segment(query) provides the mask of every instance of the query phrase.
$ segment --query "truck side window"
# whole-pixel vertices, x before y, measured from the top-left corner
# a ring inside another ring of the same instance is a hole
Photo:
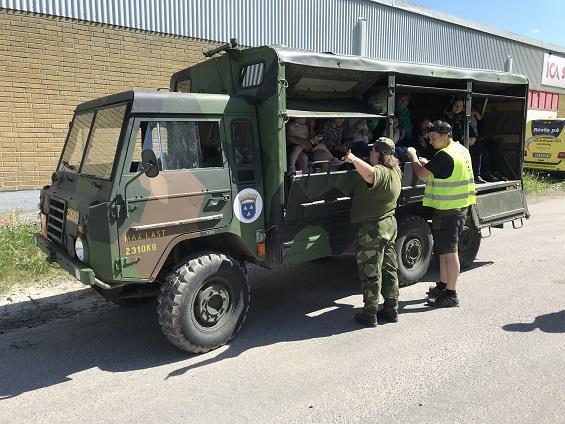
[[[256,87],[262,84],[264,72],[264,65],[263,61],[258,63],[252,64],[242,67],[240,77],[240,83],[242,88]]]
[[[232,142],[234,147],[235,157],[237,165],[248,165],[253,164],[254,160],[253,139],[253,133],[251,124],[249,121],[241,120],[234,120],[231,125]]]
[[[219,128],[218,122],[210,121],[149,121],[140,123],[140,128],[136,137],[136,144],[142,144],[141,149],[136,145],[131,169],[136,162],[140,162],[140,150],[147,149],[152,149],[157,156],[160,170],[164,171],[171,170],[217,167],[223,166]]]

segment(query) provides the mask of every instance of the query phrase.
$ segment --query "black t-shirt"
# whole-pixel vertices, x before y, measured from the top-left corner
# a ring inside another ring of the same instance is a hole
[[[444,179],[448,178],[452,175],[454,168],[454,163],[453,158],[446,152],[439,150],[433,157],[424,167],[433,174],[434,178]]]

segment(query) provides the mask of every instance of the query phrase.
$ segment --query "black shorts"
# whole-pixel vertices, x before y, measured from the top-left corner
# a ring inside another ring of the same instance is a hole
[[[458,240],[463,230],[467,215],[467,207],[463,210],[459,210],[455,209],[446,211],[440,210],[435,210],[432,219],[432,231],[434,242],[434,252],[439,255],[457,252]]]

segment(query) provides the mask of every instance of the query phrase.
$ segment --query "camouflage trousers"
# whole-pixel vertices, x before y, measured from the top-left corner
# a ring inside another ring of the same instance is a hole
[[[356,255],[359,277],[363,291],[364,313],[372,315],[377,313],[379,297],[381,293],[384,300],[384,308],[398,310],[399,289],[397,273],[397,264],[395,244],[397,233],[397,223],[395,217],[389,217],[382,220],[366,222],[360,224],[357,235]]]

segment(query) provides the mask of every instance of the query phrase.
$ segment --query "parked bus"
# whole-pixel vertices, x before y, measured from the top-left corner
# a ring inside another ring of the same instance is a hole
[[[528,121],[526,131],[526,138],[524,154],[524,168],[528,169],[537,170],[561,172],[565,172],[565,133],[564,129],[565,123],[565,119],[544,119],[542,120],[534,120]]]

